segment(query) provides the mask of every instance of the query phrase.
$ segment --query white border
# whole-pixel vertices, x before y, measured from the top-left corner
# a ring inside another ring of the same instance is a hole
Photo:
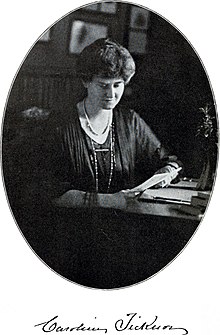
[[[14,222],[8,207],[3,188],[1,183],[1,231],[0,236],[1,274],[0,313],[2,322],[0,328],[3,335],[19,334],[26,335],[42,333],[38,328],[33,328],[34,324],[57,314],[63,319],[75,325],[79,319],[94,325],[94,315],[100,321],[98,325],[104,325],[110,328],[116,319],[130,312],[136,312],[149,320],[158,314],[161,321],[179,326],[184,326],[194,335],[217,335],[219,325],[219,287],[220,277],[218,272],[219,264],[219,215],[217,211],[219,206],[220,183],[218,177],[207,213],[198,231],[183,253],[168,267],[153,278],[141,284],[125,289],[113,291],[92,290],[74,285],[55,275],[36,257],[25,243]],[[62,1],[40,0],[36,2],[25,0],[16,1],[8,0],[1,3],[0,14],[1,54],[0,67],[0,108],[2,116],[9,89],[15,74],[25,55],[33,43],[50,25],[75,8],[83,4],[88,4],[85,0],[77,1],[68,0]],[[210,79],[218,103],[220,99],[218,86],[219,82],[219,16],[217,0],[204,1],[148,0],[139,0],[131,3],[146,6],[163,16],[175,25],[190,41],[202,59]]]

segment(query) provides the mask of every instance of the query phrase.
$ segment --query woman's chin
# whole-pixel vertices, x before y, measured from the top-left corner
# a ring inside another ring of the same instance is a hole
[[[103,108],[106,109],[113,109],[117,104],[117,102],[113,101],[105,101],[103,104]]]

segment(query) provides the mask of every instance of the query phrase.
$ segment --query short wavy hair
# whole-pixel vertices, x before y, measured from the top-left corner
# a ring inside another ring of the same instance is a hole
[[[91,44],[85,47],[79,56],[77,64],[77,73],[80,78],[85,82],[91,81],[94,76],[99,76],[107,78],[122,78],[126,85],[135,73],[135,63],[131,55],[128,50],[119,44],[119,43],[108,38],[102,38],[97,40]]]

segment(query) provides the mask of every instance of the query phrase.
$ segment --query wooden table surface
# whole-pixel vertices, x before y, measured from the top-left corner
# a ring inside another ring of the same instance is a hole
[[[185,181],[183,180],[178,183],[171,185],[168,188],[152,189],[147,190],[139,199],[129,201],[125,212],[137,213],[135,214],[156,216],[173,218],[190,220],[195,221],[200,221],[202,217],[201,215],[193,215],[185,213],[182,209],[186,206],[191,206],[190,202],[192,196],[197,196],[198,192],[196,189],[196,181]],[[155,196],[155,200],[150,198]],[[157,198],[163,199],[161,200]]]

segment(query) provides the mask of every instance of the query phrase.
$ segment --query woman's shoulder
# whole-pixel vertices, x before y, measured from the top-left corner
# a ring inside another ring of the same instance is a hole
[[[119,117],[117,118],[122,118],[126,120],[130,120],[131,121],[135,119],[140,119],[140,117],[138,113],[133,109],[128,107],[129,106],[121,105],[116,107],[116,112],[115,114]]]
[[[119,123],[120,121],[130,125],[134,125],[132,126],[137,127],[140,125],[147,126],[145,122],[138,112],[126,106],[122,105],[123,106],[118,107],[115,114],[116,118],[116,119]]]
[[[76,124],[77,117],[78,115],[76,106],[74,106],[71,111],[68,110],[64,108],[57,111],[58,110],[51,110],[46,122],[48,126],[52,129],[56,130],[60,130],[64,129],[70,125],[73,124],[73,125]]]

